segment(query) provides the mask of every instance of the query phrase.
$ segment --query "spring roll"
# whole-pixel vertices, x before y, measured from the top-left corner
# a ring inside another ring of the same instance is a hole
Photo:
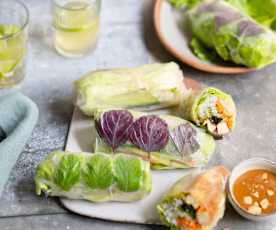
[[[230,4],[222,0],[203,0],[190,10],[189,9],[188,16],[189,20],[194,37],[200,41],[205,47],[216,50],[217,54],[225,61],[229,61],[252,68],[261,68],[276,61],[276,35],[269,29],[259,24],[249,17],[241,12]],[[200,55],[205,57],[207,55]]]
[[[103,109],[115,107],[126,108],[135,108],[143,111],[157,109],[174,106],[178,105],[185,90],[185,86],[183,83],[183,74],[178,65],[173,62],[161,64],[159,63],[153,64],[149,64],[134,68],[126,68],[97,71],[88,74],[75,82],[76,100],[76,104],[85,115],[92,116],[97,109]]]
[[[190,230],[211,230],[223,216],[225,207],[225,201],[226,197],[225,190],[226,183],[229,173],[227,169],[222,166],[217,166],[201,173],[195,172],[184,177],[178,181],[164,197],[160,204],[156,206],[162,222],[173,230],[181,229]]]
[[[197,127],[188,121],[181,118],[169,115],[153,115],[149,113],[131,110],[117,109],[108,109],[106,110],[100,110],[94,115],[95,119],[96,134],[95,152],[102,152],[109,153],[118,152],[141,157],[142,159],[150,161],[151,169],[169,169],[197,167],[205,164],[208,162],[215,150],[215,143],[214,138],[203,129]],[[128,131],[129,127],[133,128]]]
[[[218,138],[229,133],[234,129],[236,116],[236,107],[234,102],[231,96],[225,93],[218,89],[209,87],[200,90],[194,91],[190,90],[188,94],[184,97],[180,106],[180,112],[181,116],[189,120],[194,122],[198,126],[204,127],[214,136]]]
[[[128,156],[124,154],[109,155],[102,153],[93,154],[87,153],[77,153],[56,151],[50,154],[38,165],[35,176],[36,192],[40,196],[42,192],[49,196],[65,197],[71,199],[81,199],[96,202],[116,201],[129,202],[142,199],[150,193],[151,189],[151,176],[149,163],[133,156]]]

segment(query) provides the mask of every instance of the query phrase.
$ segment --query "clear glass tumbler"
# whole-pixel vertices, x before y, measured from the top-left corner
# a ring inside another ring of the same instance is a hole
[[[14,86],[24,79],[25,75],[25,64],[27,45],[27,35],[29,19],[29,12],[26,6],[21,2],[17,0],[0,0],[0,88],[6,88]]]
[[[82,56],[91,51],[95,49],[98,37],[99,31],[99,26],[100,10],[101,0],[53,0],[53,15],[54,37],[54,44],[57,52],[64,56],[71,57],[75,57]]]

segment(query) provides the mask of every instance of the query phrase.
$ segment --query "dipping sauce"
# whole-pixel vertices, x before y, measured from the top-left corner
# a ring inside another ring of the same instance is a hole
[[[233,188],[234,195],[236,200],[241,208],[254,215],[258,215],[269,214],[276,211],[276,175],[270,171],[262,169],[257,169],[255,170],[250,170],[241,175],[235,182]]]

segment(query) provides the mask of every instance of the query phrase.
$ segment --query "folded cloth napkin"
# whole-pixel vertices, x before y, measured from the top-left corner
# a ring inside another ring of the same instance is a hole
[[[15,93],[1,97],[0,98],[0,119],[1,135],[3,139],[0,143],[0,195],[9,176],[10,171],[16,162],[26,143],[31,134],[34,127],[37,121],[38,117],[38,109],[35,103],[27,97],[20,93]]]

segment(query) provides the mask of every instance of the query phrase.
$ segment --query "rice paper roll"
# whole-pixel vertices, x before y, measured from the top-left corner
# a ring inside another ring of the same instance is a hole
[[[93,154],[87,153],[77,153],[56,151],[51,153],[43,160],[39,164],[36,170],[35,180],[37,196],[44,193],[48,196],[52,196],[65,197],[71,199],[80,199],[95,202],[117,201],[128,202],[139,200],[147,196],[151,190],[151,180],[150,167],[149,163],[134,156],[128,156],[124,154],[109,155],[102,153]]]
[[[143,65],[143,66],[132,68],[125,68],[97,71],[93,72],[86,75],[75,82],[76,100],[76,104],[85,115],[92,116],[97,109],[103,109],[115,107],[126,108],[134,108],[140,110],[151,110],[174,106],[178,105],[186,88],[183,82],[183,74],[178,65],[173,62],[161,64],[161,63]]]
[[[107,110],[99,110],[95,115],[96,139],[95,148],[95,152],[116,153],[123,153],[138,156],[145,160],[149,161],[152,169],[172,169],[197,167],[205,164],[208,162],[215,150],[215,143],[214,138],[203,129],[197,127],[188,121],[181,118],[169,115],[153,115],[149,113],[131,110],[117,109],[111,109]],[[132,119],[130,123],[130,116]]]
[[[205,127],[213,136],[219,138],[233,131],[235,125],[236,115],[236,107],[231,95],[229,95],[216,88],[211,87],[207,87],[196,91],[191,91],[184,97],[180,106],[180,112],[181,116],[193,122],[197,125],[201,127]]]
[[[227,2],[220,0],[204,0],[188,11],[188,16],[194,36],[197,39],[206,47],[216,50],[217,54],[225,61],[231,61],[237,64],[243,65],[254,68],[260,68],[272,63],[276,60],[276,35],[269,29],[257,23],[251,18],[244,14]]]
[[[170,229],[175,230],[189,229],[194,230],[211,230],[223,216],[225,208],[226,193],[225,191],[226,183],[229,173],[227,169],[222,166],[216,166],[204,172],[194,172],[183,177],[176,183],[164,197],[162,201],[157,206],[158,213],[163,224],[167,225]]]

